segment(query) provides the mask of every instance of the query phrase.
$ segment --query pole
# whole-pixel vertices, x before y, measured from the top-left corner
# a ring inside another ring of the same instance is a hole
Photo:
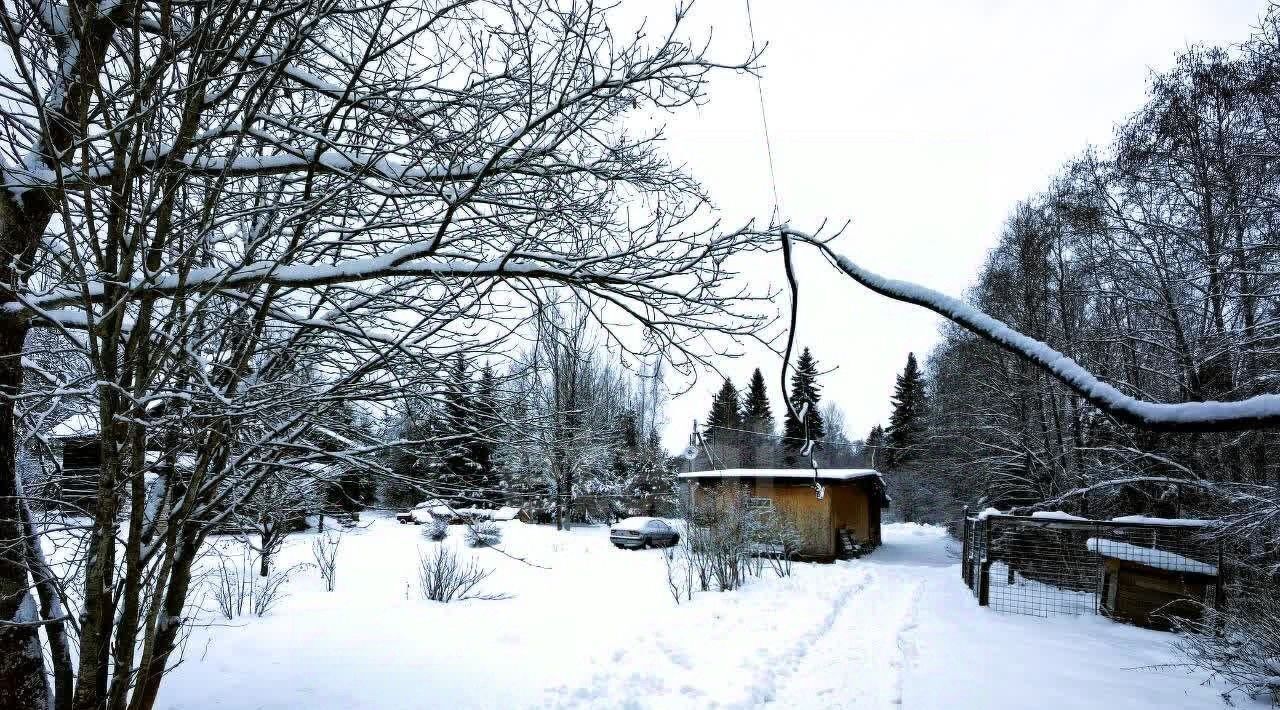
[[[982,524],[984,540],[979,572],[979,606],[989,606],[989,592],[991,557],[990,546],[991,546],[990,519],[986,519]]]

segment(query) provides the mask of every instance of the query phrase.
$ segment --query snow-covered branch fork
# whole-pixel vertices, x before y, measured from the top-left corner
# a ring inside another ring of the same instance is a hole
[[[782,231],[788,237],[815,247],[839,270],[867,289],[891,299],[923,307],[940,315],[1017,356],[1033,363],[1100,410],[1123,422],[1150,430],[1178,432],[1213,432],[1253,430],[1280,426],[1280,394],[1264,394],[1233,402],[1212,401],[1173,403],[1149,402],[1129,396],[1095,376],[1075,361],[1041,341],[1031,338],[958,299],[917,284],[885,277],[865,269],[846,256],[835,252],[825,240],[784,227]]]

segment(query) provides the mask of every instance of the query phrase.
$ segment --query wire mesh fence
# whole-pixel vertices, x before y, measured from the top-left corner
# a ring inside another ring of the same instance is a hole
[[[1196,617],[1205,606],[1215,606],[1223,601],[1222,543],[1205,537],[1203,525],[1195,521],[1097,521],[1061,515],[1022,516],[994,515],[965,516],[962,534],[962,576],[980,604],[1001,612],[1042,617],[1096,613],[1152,628],[1169,628],[1176,617]]]

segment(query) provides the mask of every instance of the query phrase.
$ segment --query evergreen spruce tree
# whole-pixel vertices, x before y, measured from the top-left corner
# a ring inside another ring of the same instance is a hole
[[[656,429],[651,429],[644,440],[632,481],[633,507],[643,514],[651,516],[658,515],[660,501],[673,499],[675,495],[675,468],[672,460],[666,456],[660,441],[660,435]]]
[[[774,428],[774,418],[768,401],[766,384],[760,369],[756,368],[751,377],[743,407],[742,419],[746,429],[767,434],[773,434]]]
[[[768,401],[766,384],[760,369],[756,368],[751,377],[743,406],[743,428],[753,434],[743,434],[742,457],[742,465],[746,468],[768,467],[772,463],[770,455],[774,447],[774,418]]]
[[[323,487],[324,500],[321,514],[341,515],[357,519],[359,512],[372,501],[374,490],[373,483],[367,472],[348,468],[344,465],[340,474],[325,483]],[[357,432],[370,426],[366,416],[351,402],[341,404],[333,413],[318,442],[319,448],[332,452],[340,451],[348,446],[347,440],[358,437]]]
[[[498,415],[497,389],[496,378],[490,366],[485,364],[475,388],[473,425],[467,446],[472,472],[470,485],[476,490],[476,496],[483,502],[494,505],[501,502],[500,480],[494,465],[494,441],[498,438],[501,421]]]
[[[704,439],[712,449],[711,455],[721,467],[735,467],[739,465],[741,457],[738,449],[743,423],[738,391],[727,377],[714,397],[711,409],[706,420]]]
[[[478,493],[474,474],[475,470],[471,455],[474,438],[472,388],[465,359],[459,354],[449,372],[444,405],[444,419],[443,423],[446,450],[438,488],[443,495],[454,500],[459,506],[468,506],[474,503]]]
[[[784,417],[783,446],[785,465],[796,466],[806,438],[806,423],[808,439],[820,443],[825,434],[824,423],[818,407],[822,392],[817,382],[818,370],[817,363],[810,350],[806,347],[798,358],[790,381],[791,389],[789,397],[796,414],[800,413],[807,402],[808,406],[807,420],[802,423],[789,409]]]
[[[890,419],[890,425],[885,435],[885,443],[888,449],[885,457],[888,468],[899,469],[909,465],[918,455],[920,446],[923,442],[924,387],[923,378],[913,353],[909,353],[903,372],[897,376],[892,400],[893,408]]]
[[[884,457],[884,429],[877,423],[872,427],[865,440],[862,451],[863,465],[870,468],[888,465]]]
[[[384,488],[382,503],[399,507],[411,506],[423,501],[427,491],[435,492],[444,468],[443,450],[438,440],[441,434],[441,420],[437,403],[417,407],[405,415],[399,437],[407,441],[422,442],[406,449],[396,449],[389,466],[398,480]]]

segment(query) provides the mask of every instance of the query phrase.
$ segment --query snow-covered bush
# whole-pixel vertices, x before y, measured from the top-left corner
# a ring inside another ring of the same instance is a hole
[[[761,517],[757,538],[761,547],[757,550],[758,558],[767,559],[771,568],[779,578],[791,576],[793,560],[803,545],[803,536],[797,524],[775,508],[769,507]]]
[[[1269,698],[1273,704],[1280,707],[1280,593],[1273,584],[1264,581],[1257,589],[1249,591],[1236,590],[1230,597],[1228,605],[1220,609],[1205,608],[1199,620],[1172,618],[1179,633],[1174,643],[1190,665],[1227,681],[1231,687],[1223,696],[1228,700],[1230,694],[1241,691],[1251,696]]]
[[[217,567],[212,571],[211,580],[213,597],[222,616],[230,621],[249,612],[257,616],[265,616],[286,596],[285,586],[292,575],[299,570],[310,567],[310,563],[300,563],[285,569],[272,570],[265,578],[254,570],[254,557],[246,546],[238,558],[222,554]]]
[[[499,525],[491,521],[479,521],[467,526],[467,530],[465,538],[468,545],[472,547],[490,547],[501,543],[502,530]]]
[[[327,591],[334,591],[336,584],[336,561],[338,549],[343,536],[339,534],[322,534],[313,539],[312,546],[313,557],[322,577]]]
[[[696,580],[699,591],[709,591],[713,586],[722,592],[739,588],[748,575],[760,573],[761,563],[752,561],[760,533],[763,510],[751,506],[747,489],[733,486],[724,486],[716,489],[705,489],[699,492],[696,504],[686,512],[686,531],[681,540],[681,555],[686,562],[691,581]]]
[[[438,542],[443,540],[447,537],[449,522],[447,519],[440,516],[432,516],[424,531],[424,536],[431,541]]]
[[[681,510],[686,523],[679,545],[666,554],[667,587],[675,600],[690,599],[694,591],[729,591],[739,588],[750,576],[760,576],[768,566],[779,577],[790,576],[792,563],[805,541],[805,531],[815,522],[806,518],[794,519],[773,506],[752,498],[747,488],[732,486],[700,489],[693,505],[683,504]]]
[[[493,570],[480,567],[473,557],[464,562],[453,549],[442,545],[434,547],[432,552],[420,550],[419,588],[423,599],[445,603],[470,599],[494,600],[510,598],[504,594],[478,593],[477,587],[492,575]]]

